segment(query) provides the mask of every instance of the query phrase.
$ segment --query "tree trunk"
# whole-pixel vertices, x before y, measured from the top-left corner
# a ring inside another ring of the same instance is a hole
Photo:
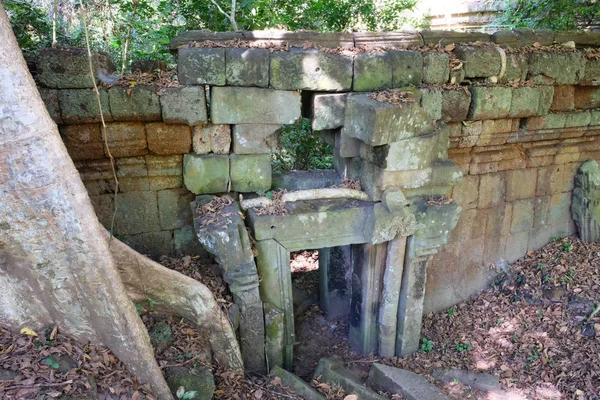
[[[104,230],[98,222],[84,186],[62,142],[56,126],[49,116],[24,61],[5,12],[0,1],[0,289],[0,325],[14,331],[26,327],[37,330],[57,323],[63,333],[79,341],[107,345],[141,382],[150,384],[155,395],[161,399],[173,399],[156,361],[147,332],[127,294],[106,239]],[[194,315],[196,323],[223,321],[219,310],[212,306],[210,292],[188,282],[185,293],[197,296],[184,312],[179,312],[176,298],[165,301],[173,312],[187,316]],[[217,354],[217,358],[232,360],[228,365],[239,368],[239,350],[234,340],[229,357]],[[229,324],[212,330],[215,337],[235,340]],[[159,287],[149,285],[147,278],[144,283],[155,298],[162,300]]]

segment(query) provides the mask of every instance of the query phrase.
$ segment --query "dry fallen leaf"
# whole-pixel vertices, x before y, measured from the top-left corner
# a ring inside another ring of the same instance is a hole
[[[354,394],[350,394],[352,395],[348,395],[343,399],[346,400],[358,400],[358,396]]]
[[[37,337],[39,335],[36,332],[29,328],[22,328],[20,332],[20,333],[25,335]]]

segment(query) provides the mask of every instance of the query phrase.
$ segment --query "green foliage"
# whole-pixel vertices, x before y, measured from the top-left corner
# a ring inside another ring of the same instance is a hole
[[[295,124],[285,126],[282,131],[280,137],[280,147],[279,151],[273,155],[273,168],[280,171],[287,170],[297,170],[328,169],[332,168],[333,151],[332,146],[322,141],[319,133],[312,130],[310,120],[306,119],[302,119]]]
[[[50,358],[47,358],[42,361],[42,362],[50,367],[54,369],[58,369],[59,368],[59,364],[55,361]]]
[[[447,310],[447,314],[448,318],[452,318],[455,314],[457,311],[457,307],[455,306]]]
[[[35,6],[33,2],[26,0],[21,1],[17,0],[4,0],[3,4],[6,11],[18,43],[25,56],[30,56],[35,54],[39,48],[50,47],[52,39],[52,27],[48,16],[44,10]]]
[[[186,391],[184,387],[180,386],[177,391],[176,394],[177,398],[183,400],[189,400],[194,399],[198,396],[198,392],[196,391]]]
[[[531,28],[536,29],[543,28],[557,30],[579,30],[589,26],[600,21],[600,7],[597,0],[513,0],[495,22],[496,25],[505,25],[516,28]]]
[[[460,342],[455,340],[454,342],[456,350],[461,353],[466,352],[470,352],[471,350],[471,346],[469,342]]]
[[[434,344],[432,340],[428,339],[427,337],[423,337],[422,340],[421,346],[420,347],[420,351],[423,352],[429,352],[433,351]]]
[[[571,244],[569,242],[565,241],[564,243],[563,241],[562,249],[563,251],[568,252],[571,250]]]

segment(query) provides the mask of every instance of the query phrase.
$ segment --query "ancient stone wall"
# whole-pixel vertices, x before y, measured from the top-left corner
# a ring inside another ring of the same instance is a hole
[[[100,89],[109,148],[115,158],[120,185],[114,231],[135,248],[152,256],[177,252],[204,254],[195,237],[189,203],[197,194],[250,193],[283,187],[287,188],[325,186],[345,178],[358,178],[373,202],[383,201],[389,212],[395,206],[394,195],[399,188],[418,211],[419,205],[451,198],[463,209],[447,245],[433,240],[444,227],[443,215],[421,230],[429,247],[443,246],[429,263],[424,312],[448,307],[483,287],[506,261],[511,262],[560,235],[576,232],[569,212],[575,172],[584,160],[600,160],[600,56],[595,47],[600,46],[600,33],[555,33],[547,31],[503,31],[490,35],[479,33],[409,31],[384,34],[334,34],[254,32],[222,33],[189,32],[173,39],[171,46],[178,54],[179,87],[161,82]],[[101,223],[110,226],[114,210],[114,186],[108,153],[102,141],[97,103],[83,53],[43,52],[36,66],[41,93],[90,194]],[[335,144],[334,162],[337,173],[320,182],[307,183],[300,173],[273,177],[270,161],[281,126],[303,115],[313,118],[313,128],[325,131],[324,138]],[[95,59],[99,84],[111,66],[101,53]],[[402,89],[398,92],[370,95],[387,89]]]

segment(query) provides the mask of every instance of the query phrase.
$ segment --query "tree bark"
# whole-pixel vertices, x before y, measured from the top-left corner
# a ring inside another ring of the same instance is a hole
[[[106,345],[142,383],[149,384],[157,398],[169,400],[173,398],[156,362],[147,332],[128,295],[107,242],[104,229],[99,224],[85,188],[68,154],[55,125],[48,114],[26,65],[13,33],[6,14],[0,1],[0,289],[0,325],[14,331],[26,327],[34,330],[57,324],[63,333],[79,341]],[[222,321],[223,317],[216,308],[208,290],[174,275],[172,270],[171,276],[159,283],[164,287],[173,282],[187,282],[178,285],[179,291],[167,291],[169,298],[163,298],[158,282],[153,283],[148,271],[144,280],[145,291],[165,304],[165,308],[182,316],[195,317],[194,322],[201,324]],[[213,348],[220,350],[214,342],[224,338],[234,340],[230,325],[213,329]],[[234,349],[224,356],[217,352],[216,357],[237,368],[235,342]],[[183,311],[178,309],[176,296],[185,293],[194,298]],[[127,287],[135,287],[131,280]],[[118,264],[125,269],[123,261]]]

